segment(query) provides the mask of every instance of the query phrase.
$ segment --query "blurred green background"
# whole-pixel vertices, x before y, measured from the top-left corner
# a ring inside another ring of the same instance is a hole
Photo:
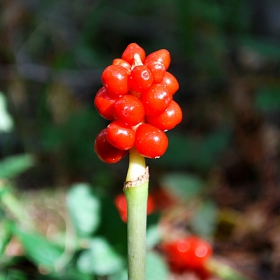
[[[121,191],[127,168],[127,158],[114,165],[103,164],[93,152],[93,145],[96,134],[108,123],[97,114],[93,104],[94,95],[101,86],[100,76],[104,68],[121,55],[126,46],[134,41],[144,48],[147,53],[163,48],[170,50],[172,60],[169,71],[177,77],[181,88],[173,98],[182,106],[184,117],[182,123],[168,133],[169,147],[165,155],[158,160],[147,160],[151,175],[150,192],[155,193],[163,187],[178,198],[183,197],[183,205],[192,215],[192,219],[181,217],[179,225],[171,220],[172,227],[195,233],[212,241],[216,255],[233,263],[256,279],[280,279],[279,249],[279,202],[280,76],[280,1],[240,0],[114,0],[76,1],[56,0],[5,0],[0,3],[0,154],[4,169],[10,157],[23,154],[31,155],[36,160],[28,170],[29,158],[23,158],[22,171],[1,176],[12,180],[13,190],[23,206],[43,207],[41,219],[38,210],[33,210],[35,216],[49,225],[59,225],[57,213],[70,186],[82,183],[90,184],[94,192],[113,207],[113,197]],[[47,273],[41,270],[36,274],[33,267],[26,271],[20,266],[14,266],[15,260],[12,255],[13,262],[2,262],[3,271],[20,271],[19,276],[0,275],[5,279],[28,279],[24,274],[40,279]],[[72,276],[59,276],[65,279],[89,279],[83,273],[99,279],[124,279],[116,275],[112,278],[100,278],[99,272],[83,269]],[[6,233],[6,222],[19,223],[10,217],[5,207],[1,205],[1,218],[2,232]],[[109,231],[100,226],[98,235],[110,240]],[[3,251],[14,235],[20,234],[18,229],[10,234]],[[49,203],[55,203],[53,214],[49,212]],[[36,266],[41,262],[31,257],[31,263]],[[46,229],[40,224],[41,235],[46,235]],[[153,224],[159,224],[160,219],[157,215]],[[116,240],[112,243],[118,246],[120,241]],[[11,170],[17,169],[10,162]],[[182,207],[181,199],[176,206]]]

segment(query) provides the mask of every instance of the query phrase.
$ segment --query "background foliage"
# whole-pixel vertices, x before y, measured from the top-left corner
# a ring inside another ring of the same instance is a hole
[[[127,160],[109,166],[99,161],[93,150],[95,135],[107,124],[97,113],[93,105],[94,95],[101,86],[100,76],[103,69],[122,53],[127,44],[135,41],[149,53],[160,48],[167,48],[172,56],[170,71],[179,79],[180,89],[175,98],[183,108],[184,116],[183,122],[168,134],[170,144],[167,153],[159,160],[148,160],[151,172],[151,193],[157,193],[162,188],[172,194],[176,201],[175,210],[154,215],[149,218],[151,229],[167,223],[163,237],[151,230],[151,241],[147,273],[154,279],[152,267],[157,266],[162,280],[170,274],[162,257],[157,251],[152,250],[167,233],[181,231],[195,233],[211,241],[215,249],[215,255],[230,263],[257,279],[278,279],[280,274],[279,253],[279,226],[276,219],[279,214],[279,159],[280,95],[279,65],[280,1],[224,0],[162,0],[138,1],[134,0],[56,1],[9,0],[1,2],[0,35],[0,170],[1,182],[0,227],[1,279],[80,279],[103,279],[118,280],[125,279],[126,227],[121,221],[113,203],[114,196],[121,192],[127,166]]]

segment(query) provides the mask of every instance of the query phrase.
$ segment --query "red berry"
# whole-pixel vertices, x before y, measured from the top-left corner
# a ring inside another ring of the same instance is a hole
[[[124,194],[120,194],[116,196],[114,200],[115,205],[119,212],[121,219],[123,222],[127,222],[127,205],[126,198]]]
[[[152,214],[155,210],[155,204],[154,200],[152,196],[148,196],[147,203],[147,215]]]
[[[132,90],[136,91],[141,92],[148,89],[152,84],[153,82],[153,78],[152,74],[148,68],[149,67],[147,67],[143,65],[138,65],[140,66],[135,66],[131,72],[130,76],[129,77],[129,85]]]
[[[165,67],[166,71],[167,70],[170,64],[171,60],[170,53],[166,49],[163,49],[153,52],[150,54],[145,58],[144,63],[146,65],[152,62],[158,62],[162,63]]]
[[[126,199],[125,195],[121,193],[122,194],[117,195],[114,200],[115,205],[119,211],[127,211],[127,206]]]
[[[122,159],[134,145],[140,154],[149,158],[156,158],[162,156],[165,152],[168,146],[168,139],[164,131],[175,127],[182,119],[182,112],[180,107],[173,99],[173,94],[180,88],[177,80],[173,75],[166,71],[171,63],[170,53],[165,49],[158,50],[146,56],[145,50],[136,43],[131,43],[126,48],[122,54],[121,58],[117,58],[112,61],[112,64],[105,68],[101,76],[103,86],[97,93],[94,100],[94,104],[101,116],[112,121],[106,128],[100,132],[96,138],[94,145],[95,151],[100,159],[108,163],[114,163]]]
[[[131,65],[126,61],[120,58],[117,58],[113,60],[112,64],[115,65],[121,66],[125,68],[127,71],[128,75],[130,74],[131,70]]]
[[[140,100],[136,97],[132,95],[124,95],[116,100],[114,107],[114,115],[116,119],[131,126],[134,126],[140,123],[144,118],[145,113],[144,108]]]
[[[173,100],[172,100],[170,104],[164,112],[158,115],[152,116],[147,116],[147,122],[155,126],[164,131],[169,130],[173,128],[182,121],[182,111],[178,103]]]
[[[174,270],[181,271],[186,270],[184,269],[200,270],[204,269],[205,262],[211,257],[212,253],[212,248],[210,244],[204,240],[198,237],[194,236],[189,237],[170,242],[164,243],[162,246],[163,252],[164,252],[169,263]]]
[[[103,86],[96,94],[94,101],[94,104],[99,114],[104,118],[109,120],[113,120],[115,119],[114,114],[114,105],[117,98],[115,98],[108,94],[105,88]]]
[[[166,86],[168,90],[171,95],[175,95],[173,94],[178,91],[179,87],[179,85],[178,81],[171,73],[167,72],[166,72],[161,83],[162,84]]]
[[[127,69],[121,66],[117,65],[108,65],[110,66],[106,67],[102,74],[101,78],[103,85],[109,93],[113,95],[114,96],[120,96],[128,93],[129,88],[128,83],[128,76]]]
[[[164,64],[158,61],[155,62],[151,61],[145,64],[148,68],[152,74],[153,78],[153,83],[160,83],[162,80],[166,71]]]
[[[127,150],[133,147],[135,138],[135,133],[133,129],[129,126],[124,124],[119,121],[112,121],[107,127],[107,139],[110,144],[119,149],[123,150]]]
[[[131,89],[129,92],[131,95],[137,97],[139,99],[140,98],[142,93],[137,91],[135,91]]]
[[[146,115],[150,116],[154,116],[163,113],[172,101],[172,97],[165,86],[160,84],[153,84],[148,90],[142,93],[140,98],[143,104],[145,111]]]
[[[141,61],[145,61],[144,60],[146,56],[145,50],[137,44],[136,43],[132,43],[127,46],[122,55],[122,59],[123,59],[128,62],[128,63],[132,65],[134,62],[134,55],[137,54],[140,56]]]
[[[103,161],[107,163],[112,164],[117,162],[121,160],[128,152],[129,151],[118,149],[110,144],[107,139],[107,132],[105,127],[99,134],[98,134],[95,140],[94,147],[94,149],[99,158]]]
[[[144,124],[139,125],[137,129],[136,128],[135,139],[135,146],[137,150],[142,156],[150,158],[157,158],[163,155],[167,149],[168,145],[168,139],[165,133],[161,130],[152,125],[144,123]]]
[[[115,205],[119,212],[121,218],[123,222],[127,222],[127,205],[126,198],[124,194],[120,194],[116,196],[114,200]],[[148,215],[154,212],[155,208],[153,197],[149,196],[148,195],[147,204],[147,215]]]

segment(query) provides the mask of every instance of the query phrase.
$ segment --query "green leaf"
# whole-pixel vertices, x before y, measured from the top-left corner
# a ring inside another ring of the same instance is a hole
[[[211,237],[216,227],[217,218],[217,214],[218,210],[216,205],[213,201],[209,200],[205,200],[196,210],[190,224],[193,231],[200,236],[205,237],[203,238]]]
[[[172,161],[172,167],[174,168],[184,166],[188,166],[204,172],[210,169],[219,159],[221,154],[226,148],[229,145],[231,137],[231,132],[229,129],[225,129],[221,128],[221,129],[205,135],[198,139],[196,136],[195,138],[191,135],[184,135],[179,133],[169,132],[170,144],[167,151],[156,164],[170,166]]]
[[[95,234],[99,236],[105,236],[108,241],[117,251],[119,253],[126,257],[127,254],[127,240],[126,242],[127,234],[127,224],[122,221],[119,213],[113,201],[113,198],[105,195],[101,196],[101,222],[99,228]],[[149,218],[152,216],[150,215],[147,217]]]
[[[213,2],[209,3],[208,3],[205,1],[194,1],[194,9],[199,18],[200,17],[207,21],[211,21],[218,24],[223,24],[227,18],[227,15],[225,9],[220,5]]]
[[[5,96],[1,91],[0,93],[0,132],[10,132],[13,128],[14,125],[13,120],[7,110],[7,101]]]
[[[4,273],[1,272],[0,276],[0,280],[26,280],[27,278],[23,272],[19,270],[15,269],[13,269],[9,268],[6,272],[7,273],[2,272]]]
[[[38,266],[42,266],[50,269],[54,269],[56,261],[59,259],[63,252],[63,249],[59,247],[39,234],[27,233],[19,229],[18,228],[15,232],[16,237],[19,239],[24,249],[26,256]]]
[[[161,165],[170,166],[172,161],[172,167],[176,168],[185,165],[191,164],[192,161],[194,157],[195,159],[195,152],[197,144],[192,141],[191,141],[190,137],[187,137],[184,135],[170,131],[168,134],[169,139],[169,145],[167,150],[165,154],[161,157],[159,161],[157,161],[157,164]]]
[[[187,199],[190,199],[200,194],[203,189],[204,185],[204,183],[199,177],[189,174],[183,173],[179,173],[173,172],[175,173],[170,173],[163,176],[160,181],[160,184],[165,188],[171,193],[179,197]]]
[[[158,254],[153,252],[148,252],[147,254],[146,265],[146,280],[154,280],[156,279],[165,280],[169,279],[169,272],[166,264],[162,257]]]
[[[264,57],[269,59],[273,59],[279,61],[280,59],[280,51],[279,44],[276,42],[270,41],[266,39],[263,39],[259,37],[250,36],[246,35],[247,36],[240,36],[239,38],[240,44],[249,49],[252,51],[256,52],[260,55]]]
[[[67,195],[67,205],[70,215],[79,235],[84,237],[92,234],[96,230],[99,225],[100,221],[100,202],[96,195],[93,192],[91,186],[85,183],[79,183],[81,184],[76,184],[72,186]]]
[[[71,267],[67,267],[63,274],[59,279],[68,280],[91,280],[95,279],[92,275],[83,273],[76,268],[78,267],[74,267],[75,266]]]
[[[114,273],[118,271],[122,268],[123,264],[123,260],[113,249],[110,245],[104,238],[97,237],[90,240],[89,248],[83,251],[77,261],[77,265],[81,272],[88,273],[94,273],[101,276],[104,275],[109,275]]]
[[[10,241],[12,237],[12,231],[13,223],[7,219],[6,219],[1,223],[0,224],[0,259],[5,250],[7,245]]]
[[[213,132],[207,135],[201,140],[198,147],[197,148],[196,155],[193,160],[194,160],[194,165],[200,170],[207,170],[212,167],[219,158],[219,157],[223,150],[227,149],[226,148],[229,144],[231,137],[230,131],[221,129]]]
[[[15,177],[21,173],[25,171],[34,165],[35,161],[33,156],[28,154],[25,154],[21,155],[11,156],[6,158],[0,162],[0,178],[10,179],[11,178]]]
[[[265,111],[276,110],[280,110],[280,87],[261,87],[256,94],[255,105],[258,110]]]
[[[108,277],[108,280],[128,280],[128,273],[127,269],[123,269],[119,271]]]
[[[158,244],[161,239],[161,230],[160,230],[158,225],[153,225],[147,228],[146,239],[146,245],[147,249],[151,249],[152,248],[156,245]]]

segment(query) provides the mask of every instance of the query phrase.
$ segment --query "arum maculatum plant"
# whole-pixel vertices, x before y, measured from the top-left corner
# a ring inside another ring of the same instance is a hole
[[[165,132],[175,127],[182,119],[182,111],[179,105],[173,100],[173,96],[179,88],[179,84],[177,80],[171,73],[167,71],[171,61],[170,54],[166,49],[156,51],[146,56],[145,50],[135,43],[130,43],[122,54],[121,58],[116,58],[103,72],[101,78],[103,86],[97,93],[94,100],[95,106],[101,116],[111,122],[97,135],[94,145],[95,152],[102,161],[111,164],[116,163],[129,154],[129,165],[124,187],[124,191],[127,202],[128,252],[128,280],[145,280],[146,254],[146,225],[149,172],[144,158],[160,158],[166,151],[168,147],[168,138]]]

